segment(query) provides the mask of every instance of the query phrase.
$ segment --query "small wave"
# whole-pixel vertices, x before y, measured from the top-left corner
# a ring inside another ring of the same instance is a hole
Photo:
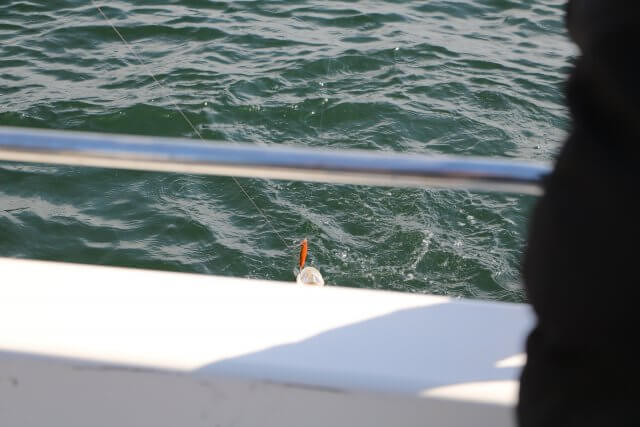
[[[0,92],[5,95],[0,106],[0,125],[198,138],[173,105],[174,100],[204,138],[260,144],[372,149],[382,151],[471,155],[550,160],[565,135],[568,124],[562,89],[574,50],[565,39],[562,0],[531,2],[520,0],[397,2],[363,0],[341,5],[318,1],[240,2],[189,0],[168,3],[115,0],[102,8],[146,65],[142,67],[94,7],[86,3],[67,0],[51,3],[18,1],[0,4]],[[239,181],[271,222],[267,222],[230,178],[9,164],[0,167],[0,255],[99,263],[274,279],[291,280],[291,245],[306,235],[310,241],[310,256],[328,283],[513,301],[524,301],[524,292],[516,287],[530,198],[460,192],[380,188],[252,180]],[[146,70],[151,70],[166,90],[159,88]]]

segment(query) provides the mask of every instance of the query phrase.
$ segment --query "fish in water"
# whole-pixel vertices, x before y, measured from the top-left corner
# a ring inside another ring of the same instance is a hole
[[[324,281],[322,276],[320,272],[315,268],[310,266],[304,267],[305,262],[307,257],[308,249],[308,242],[306,238],[300,244],[301,247],[299,257],[298,265],[300,270],[296,277],[296,282],[300,284],[316,286],[324,286]]]

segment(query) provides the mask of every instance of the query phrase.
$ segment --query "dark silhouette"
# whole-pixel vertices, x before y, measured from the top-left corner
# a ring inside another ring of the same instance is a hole
[[[520,426],[640,426],[639,360],[632,348],[638,336],[640,312],[638,269],[640,265],[637,249],[640,239],[640,216],[634,207],[639,192],[640,102],[640,2],[609,0],[571,0],[568,6],[567,23],[571,38],[578,44],[581,54],[572,71],[567,88],[567,97],[572,119],[571,133],[560,154],[554,171],[546,183],[546,193],[539,201],[532,219],[523,268],[524,279],[529,298],[538,316],[538,322],[527,342],[528,362],[522,374],[518,418]]]

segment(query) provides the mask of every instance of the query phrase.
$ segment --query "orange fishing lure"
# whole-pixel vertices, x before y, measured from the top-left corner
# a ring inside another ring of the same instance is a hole
[[[301,247],[299,259],[299,268],[302,269],[305,263],[307,255],[308,245],[306,237],[301,243]]]

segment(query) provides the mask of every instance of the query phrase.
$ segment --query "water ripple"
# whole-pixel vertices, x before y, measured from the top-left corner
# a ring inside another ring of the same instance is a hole
[[[314,0],[237,2],[189,0],[167,3],[114,0],[102,7],[147,65],[143,68],[92,6],[69,0],[8,1],[0,4],[0,125],[191,137],[197,135],[175,110],[167,91],[205,138],[224,141],[501,157],[551,160],[566,133],[567,117],[561,89],[574,51],[566,39],[562,17],[564,1],[496,0],[408,2],[373,0],[322,2]],[[0,164],[0,255],[121,265],[238,276],[291,280],[293,257],[230,178],[10,164]],[[290,245],[304,236],[310,237],[310,260],[324,272],[327,283],[514,301],[525,299],[519,284],[519,263],[531,198],[461,192],[376,188],[242,179],[241,183]],[[166,93],[147,75],[147,67],[165,85]]]

